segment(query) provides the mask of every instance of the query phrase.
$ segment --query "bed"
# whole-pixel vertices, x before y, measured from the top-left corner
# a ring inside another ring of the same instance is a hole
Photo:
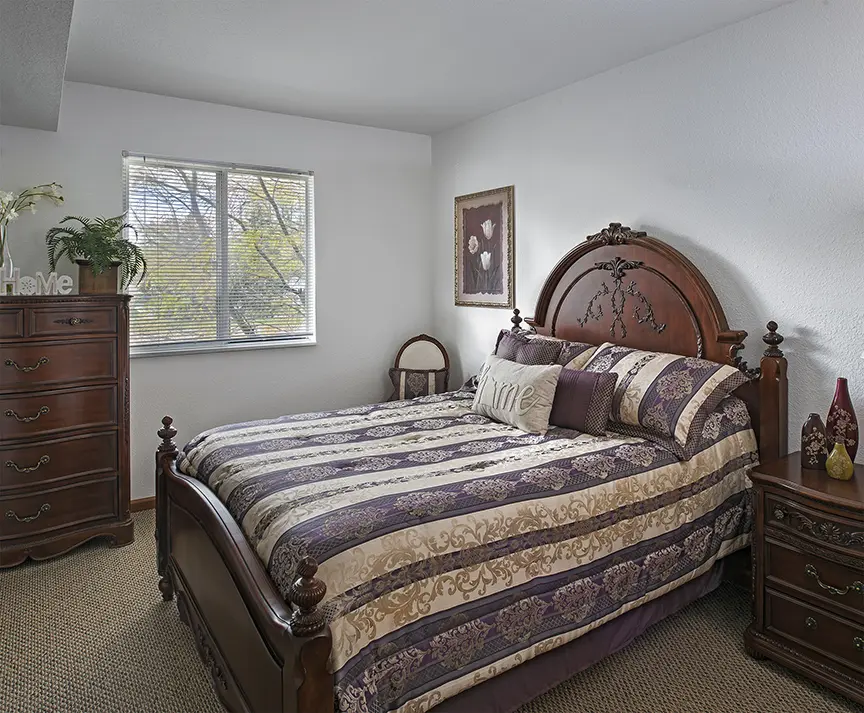
[[[675,249],[640,232],[612,224],[571,251],[549,275],[528,328],[542,335],[694,356],[734,366],[747,376],[746,383],[719,404],[691,459],[682,461],[662,446],[640,437],[610,432],[594,436],[553,428],[544,436],[527,434],[472,412],[472,388],[418,399],[224,426],[202,433],[179,452],[171,417],[164,418],[157,455],[157,524],[159,587],[166,601],[176,595],[181,618],[192,627],[198,649],[224,705],[231,711],[302,713],[413,711],[508,711],[625,644],[655,622],[711,590],[728,571],[729,555],[748,546],[751,521],[748,469],[786,452],[786,366],[775,324],[770,323],[759,368],[750,369],[739,356],[747,333],[729,329],[717,298],[700,272]],[[512,329],[526,328],[517,310]]]

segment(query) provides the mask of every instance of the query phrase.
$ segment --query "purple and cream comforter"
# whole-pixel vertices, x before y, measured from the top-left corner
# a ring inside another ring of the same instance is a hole
[[[279,590],[286,595],[301,557],[314,556],[327,589],[324,605],[333,635],[332,657],[338,709],[355,713],[421,711],[585,633],[631,609],[659,597],[709,570],[717,559],[747,544],[751,523],[748,471],[756,461],[756,444],[744,403],[733,397],[725,399],[707,422],[695,457],[683,463],[658,444],[611,433],[594,437],[554,428],[544,437],[526,434],[471,412],[470,390],[417,399],[226,426],[203,433],[185,447],[179,468],[210,486],[240,524]]]

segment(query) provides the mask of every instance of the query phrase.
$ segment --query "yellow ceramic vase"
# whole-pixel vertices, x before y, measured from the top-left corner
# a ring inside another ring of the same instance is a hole
[[[854,472],[854,466],[844,444],[840,443],[836,443],[826,462],[826,466],[829,476],[835,479],[846,481],[852,479]]]

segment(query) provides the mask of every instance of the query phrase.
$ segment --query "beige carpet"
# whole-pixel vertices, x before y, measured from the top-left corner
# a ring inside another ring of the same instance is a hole
[[[136,543],[114,550],[94,542],[64,557],[0,572],[0,713],[218,713],[222,710],[211,690],[186,627],[178,621],[175,604],[163,604],[156,587],[152,511],[136,515]],[[768,662],[753,662],[744,654],[740,636],[750,616],[747,594],[728,585],[653,628],[625,649],[522,708],[523,713],[747,713],[751,712],[834,713],[863,709]]]

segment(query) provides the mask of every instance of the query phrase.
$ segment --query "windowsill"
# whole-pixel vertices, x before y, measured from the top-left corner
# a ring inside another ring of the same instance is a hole
[[[241,342],[226,344],[211,344],[172,346],[137,349],[133,347],[130,351],[131,358],[135,359],[140,358],[174,356],[241,351],[275,349],[313,346],[317,344],[315,337],[305,337],[292,339],[256,342]]]

